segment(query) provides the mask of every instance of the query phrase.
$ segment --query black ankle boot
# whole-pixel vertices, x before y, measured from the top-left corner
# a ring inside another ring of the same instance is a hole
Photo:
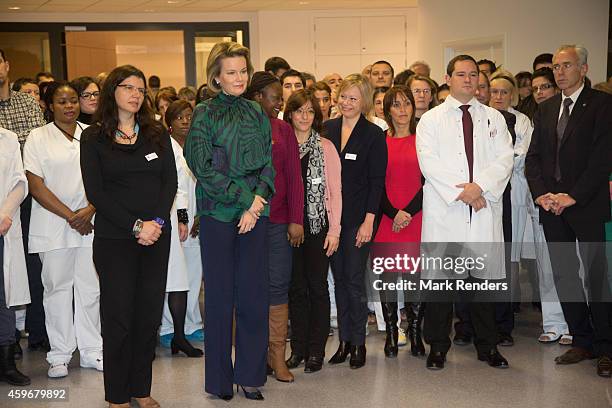
[[[359,346],[351,346],[350,352],[351,356],[350,361],[350,369],[356,369],[360,368],[364,366],[366,362],[366,348],[364,344]]]
[[[289,369],[293,369],[298,367],[306,358],[302,355],[298,354],[294,354],[293,351],[288,359],[286,360],[286,364]]]
[[[336,352],[329,361],[330,364],[335,364],[344,363],[350,352],[350,348],[351,348],[350,342],[348,342],[340,341],[340,343],[337,351]]]
[[[15,344],[4,346],[0,346],[0,380],[8,383],[12,385],[22,386],[31,385],[31,379],[18,371],[15,364]]]
[[[411,346],[411,354],[414,356],[425,356],[425,348],[424,344],[422,340],[421,332],[421,328],[424,314],[425,303],[411,303],[410,306],[413,312],[413,317],[409,319],[408,324],[408,335]]]
[[[398,353],[398,337],[397,314],[397,303],[391,303],[383,302],[381,304],[386,327],[386,338],[384,348],[385,356],[391,358],[396,357]]]

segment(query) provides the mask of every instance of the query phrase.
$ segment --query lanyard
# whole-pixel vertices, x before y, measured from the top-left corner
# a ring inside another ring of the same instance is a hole
[[[77,141],[80,142],[80,139],[75,138],[73,135],[71,135],[63,129],[55,122],[52,123],[56,126],[57,130],[58,129],[65,135],[72,139]],[[77,121],[77,126],[79,127],[82,132],[83,130],[83,129],[79,123]]]

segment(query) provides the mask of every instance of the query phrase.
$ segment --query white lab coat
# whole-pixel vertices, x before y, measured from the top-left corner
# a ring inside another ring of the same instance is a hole
[[[503,116],[497,111],[480,103],[474,98],[469,102],[473,125],[473,142],[474,148],[473,181],[481,187],[487,206],[478,212],[470,211],[470,206],[455,200],[462,190],[455,185],[469,182],[469,169],[466,157],[463,136],[461,103],[450,95],[442,104],[424,113],[417,126],[416,145],[420,169],[426,180],[423,190],[423,207],[422,242],[460,243],[461,255],[471,248],[476,249],[478,253],[487,252],[487,268],[482,271],[472,270],[470,275],[483,279],[500,279],[505,277],[503,246],[495,243],[503,243],[502,210],[502,196],[512,172],[513,162],[513,152],[512,141]],[[422,277],[428,279],[455,277],[462,278],[466,276],[442,274],[434,268],[423,268]],[[446,245],[439,245],[435,253],[424,253],[429,256],[439,256],[446,253]],[[464,243],[485,243],[477,245]]]
[[[46,187],[63,203],[73,211],[86,207],[89,203],[86,196],[81,174],[80,161],[80,143],[77,139],[70,141],[52,122],[44,126],[32,130],[25,144],[23,153],[24,169],[29,172],[42,178]],[[46,209],[34,199],[32,205],[28,249],[29,253],[41,253],[61,249],[87,247],[92,247],[94,233],[83,236],[71,227],[66,220]],[[74,138],[80,139],[81,133],[88,125],[77,122]]]
[[[508,112],[516,115],[516,122],[515,126],[516,140],[514,146],[514,165],[511,180],[512,230],[512,239],[511,262],[519,262],[521,258],[535,259],[533,234],[533,230],[528,214],[528,207],[532,200],[525,174],[525,158],[530,145],[533,128],[530,119],[525,115],[509,107]]]
[[[12,225],[4,238],[3,263],[4,286],[6,303],[8,307],[27,304],[31,302],[25,259],[25,255],[22,238],[22,232],[20,220],[20,211],[18,207],[12,218]],[[24,183],[24,194],[22,200],[27,196],[27,181],[23,168],[19,143],[16,134],[0,127],[0,205],[8,195],[19,183]]]
[[[172,228],[171,235],[171,241],[166,288],[166,292],[185,291],[189,290],[187,274],[187,268],[183,248],[179,239],[177,209],[188,208],[188,196],[187,192],[189,181],[188,176],[185,171],[185,166],[181,165],[181,160],[184,160],[182,147],[171,137],[171,142],[176,164],[178,183],[176,196],[170,214],[170,219]]]

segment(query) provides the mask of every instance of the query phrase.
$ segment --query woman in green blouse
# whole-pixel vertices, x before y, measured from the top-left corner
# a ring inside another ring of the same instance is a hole
[[[269,214],[268,201],[274,192],[274,173],[271,154],[272,148],[270,123],[259,105],[242,97],[253,71],[247,48],[232,42],[224,42],[214,45],[207,63],[208,90],[214,97],[201,103],[196,107],[185,147],[185,154],[188,165],[197,179],[196,196],[201,228],[200,239],[205,287],[205,350],[205,391],[227,401],[233,397],[233,383],[241,386],[246,397],[250,399],[264,399],[257,387],[263,386],[266,380],[266,358],[268,342],[268,295],[267,256],[267,226]],[[236,359],[234,371],[231,358],[232,346],[232,322],[235,309],[236,321],[235,352]]]

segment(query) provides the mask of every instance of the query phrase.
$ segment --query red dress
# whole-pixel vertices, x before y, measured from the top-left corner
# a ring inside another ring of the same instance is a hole
[[[387,196],[392,206],[397,209],[404,209],[420,191],[422,187],[422,177],[418,162],[416,150],[416,134],[401,138],[392,138],[387,131],[386,141],[388,150],[388,160],[385,183]],[[412,219],[409,225],[397,233],[392,231],[393,220],[383,213],[383,215],[374,242],[410,242],[421,243],[422,210],[415,214],[411,213]]]

